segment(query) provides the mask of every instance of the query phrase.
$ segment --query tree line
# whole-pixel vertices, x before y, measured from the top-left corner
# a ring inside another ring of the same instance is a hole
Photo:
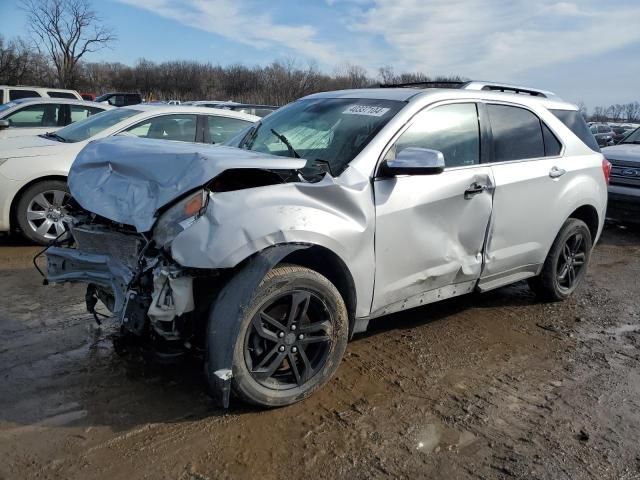
[[[618,104],[607,106],[599,106],[595,107],[592,113],[589,117],[589,120],[597,122],[640,123],[640,102],[636,101],[623,104]]]
[[[420,73],[409,73],[395,74],[390,67],[382,67],[375,76],[369,75],[365,69],[356,65],[344,65],[337,68],[330,74],[322,72],[313,63],[303,64],[294,60],[276,61],[266,66],[248,66],[240,64],[223,66],[194,61],[180,60],[157,63],[147,59],[140,59],[132,66],[121,63],[79,61],[74,70],[72,82],[64,84],[59,79],[56,67],[49,62],[47,56],[30,47],[29,43],[21,39],[6,40],[0,36],[0,84],[18,85],[61,86],[98,94],[111,91],[140,92],[146,100],[183,100],[212,99],[265,104],[282,105],[308,94],[322,91],[376,86],[380,84],[432,81],[446,83],[452,81],[461,81],[460,77],[433,77]]]

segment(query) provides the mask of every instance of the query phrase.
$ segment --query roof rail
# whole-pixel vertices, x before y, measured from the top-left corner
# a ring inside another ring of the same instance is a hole
[[[444,80],[442,81],[427,81],[411,82],[401,83],[383,84],[379,84],[379,88],[387,88],[410,87],[415,87],[424,86],[424,88],[448,88],[447,87],[461,88],[469,82],[457,81],[448,81]]]
[[[496,91],[505,93],[526,94],[537,97],[550,98],[558,98],[556,94],[549,91],[543,90],[520,86],[480,81],[472,81],[466,83],[460,88],[468,90],[481,90]]]

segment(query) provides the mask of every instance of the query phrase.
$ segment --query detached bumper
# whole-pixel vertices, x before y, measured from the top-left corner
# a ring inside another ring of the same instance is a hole
[[[111,256],[85,252],[68,248],[52,247],[47,250],[46,255],[48,263],[47,268],[47,280],[52,283],[75,282],[91,283],[110,290],[114,297],[113,313],[117,315],[124,309],[127,288],[134,276],[134,272],[124,264],[116,260]]]

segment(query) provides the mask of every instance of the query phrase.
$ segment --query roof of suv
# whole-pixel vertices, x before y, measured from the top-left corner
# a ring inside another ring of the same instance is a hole
[[[511,101],[522,104],[541,103],[550,109],[569,110],[577,110],[576,106],[560,99],[552,94],[548,97],[479,89],[453,88],[379,88],[353,89],[323,92],[310,95],[304,98],[350,98],[373,99],[403,101],[407,102],[422,101],[427,97],[431,98],[435,101],[448,99],[463,98],[476,99],[480,98],[497,101]]]

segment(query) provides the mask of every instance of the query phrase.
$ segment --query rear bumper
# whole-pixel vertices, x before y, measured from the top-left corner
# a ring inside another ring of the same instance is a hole
[[[608,204],[606,217],[611,220],[633,223],[640,223],[640,189],[614,185],[609,186]]]

